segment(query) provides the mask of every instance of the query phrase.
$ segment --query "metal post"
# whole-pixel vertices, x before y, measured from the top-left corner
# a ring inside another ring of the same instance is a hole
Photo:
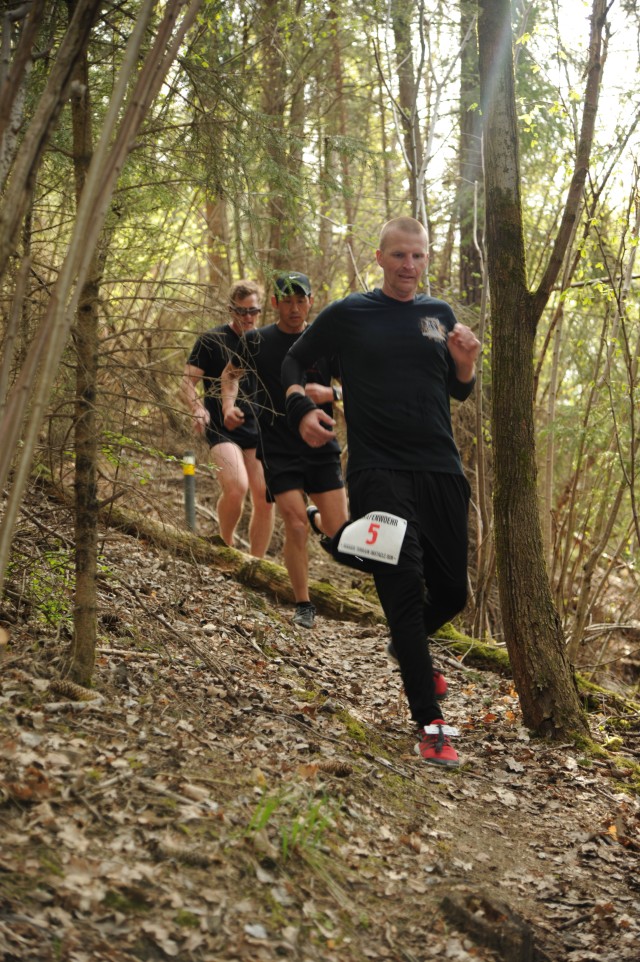
[[[185,452],[182,463],[183,464],[184,484],[185,515],[188,528],[194,533],[196,529],[195,494],[195,468],[196,460],[194,452]]]

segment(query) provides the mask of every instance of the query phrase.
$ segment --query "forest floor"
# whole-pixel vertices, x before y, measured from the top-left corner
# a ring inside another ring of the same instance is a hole
[[[522,725],[517,695],[508,677],[468,666],[443,643],[433,652],[450,685],[445,718],[460,728],[461,769],[449,772],[428,766],[414,753],[415,740],[396,669],[387,657],[385,628],[319,618],[313,631],[293,627],[291,605],[278,605],[215,569],[175,559],[166,550],[114,531],[101,532],[100,637],[93,691],[82,701],[77,689],[58,679],[67,641],[64,625],[41,621],[35,609],[2,621],[9,640],[0,651],[0,957],[7,962],[111,962],[171,959],[198,962],[430,962],[436,960],[499,962],[619,962],[640,960],[640,821],[637,717],[624,738],[611,741],[606,709],[590,716],[593,738],[608,751],[536,740]],[[43,502],[31,506],[31,546],[61,530],[53,507]],[[312,573],[337,583],[345,574],[313,551]]]

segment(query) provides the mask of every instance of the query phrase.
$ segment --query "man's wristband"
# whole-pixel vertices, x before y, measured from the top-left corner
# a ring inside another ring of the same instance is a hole
[[[289,427],[294,433],[298,432],[300,422],[305,415],[318,407],[308,396],[296,392],[291,394],[286,397],[285,408],[287,423]]]

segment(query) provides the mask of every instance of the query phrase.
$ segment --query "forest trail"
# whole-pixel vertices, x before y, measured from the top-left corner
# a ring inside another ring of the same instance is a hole
[[[319,618],[313,631],[292,628],[290,606],[278,606],[215,570],[176,560],[151,545],[112,531],[106,539],[100,585],[101,634],[93,701],[76,701],[77,692],[56,681],[63,644],[52,631],[13,626],[0,677],[0,823],[0,958],[33,962],[111,962],[170,959],[198,962],[332,962],[464,960],[519,962],[620,962],[640,959],[640,806],[632,788],[633,738],[609,756],[593,757],[569,745],[551,745],[531,738],[521,724],[517,697],[508,678],[467,667],[442,646],[434,654],[450,685],[445,718],[460,728],[461,771],[446,773],[419,761],[397,670],[387,657],[385,628]],[[594,737],[604,740],[606,717],[592,717]]]

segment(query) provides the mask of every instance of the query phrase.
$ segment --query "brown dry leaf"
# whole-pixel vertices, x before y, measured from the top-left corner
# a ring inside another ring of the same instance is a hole
[[[612,915],[616,914],[616,907],[611,901],[606,902],[596,903],[593,908],[593,912],[597,915],[603,917]]]
[[[419,854],[423,851],[424,844],[418,836],[414,834],[407,835],[402,835],[399,837],[399,841],[408,848]]]
[[[300,706],[298,706],[300,711],[304,714],[314,719],[317,715],[320,706],[316,704],[312,705],[305,703]]]
[[[10,797],[17,801],[26,802],[39,801],[48,796],[51,791],[51,787],[47,778],[43,771],[33,766],[29,766],[25,770],[21,780],[11,781],[5,781],[2,787],[6,790]]]
[[[209,800],[211,797],[211,791],[208,789],[201,786],[190,783],[181,783],[179,786],[179,791],[188,798],[195,801],[200,801]]]
[[[306,763],[297,767],[296,771],[301,777],[307,780],[313,780],[317,775],[320,765],[317,763]]]
[[[498,719],[498,715],[492,712],[488,712],[483,716],[482,720],[484,724],[490,724],[494,722]]]
[[[180,946],[175,940],[171,938],[169,931],[163,924],[149,920],[144,920],[141,924],[141,928],[158,946],[164,953],[170,957],[176,957],[180,952]]]

